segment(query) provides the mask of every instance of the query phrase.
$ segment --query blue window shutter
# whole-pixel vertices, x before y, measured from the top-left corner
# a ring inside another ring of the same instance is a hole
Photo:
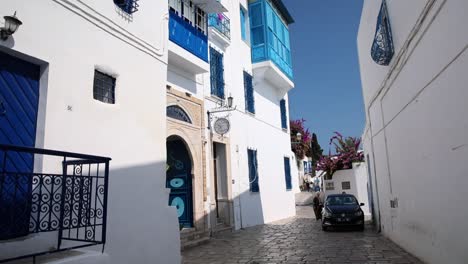
[[[290,159],[286,157],[284,157],[284,164],[285,176],[286,188],[287,190],[291,190],[292,188],[291,174],[290,167]]]
[[[211,94],[224,99],[224,73],[223,58],[223,54],[222,54],[211,47],[210,48],[210,72],[211,90]]]
[[[242,40],[246,40],[246,23],[245,12],[241,5],[240,10],[240,16],[241,30],[241,34]]]
[[[253,192],[259,192],[258,172],[257,150],[248,149],[248,155],[249,175],[249,181],[250,191]]]
[[[254,92],[253,85],[252,76],[246,72],[244,70],[244,79],[245,99],[245,107],[246,111],[255,114]]]
[[[287,121],[286,102],[286,100],[284,99],[283,98],[280,102],[281,120],[282,127],[283,129],[287,129],[288,128]]]

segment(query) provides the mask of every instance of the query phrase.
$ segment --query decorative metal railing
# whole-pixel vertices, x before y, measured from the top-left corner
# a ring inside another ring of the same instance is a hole
[[[214,28],[228,39],[230,39],[230,19],[223,14],[221,13],[213,13],[208,15],[208,24],[209,26]]]
[[[106,243],[106,228],[109,166],[110,158],[59,151],[4,145],[0,144],[0,263],[30,257],[35,261],[36,257],[50,253],[102,244]],[[33,233],[47,233],[52,234],[46,237],[57,237],[52,241],[40,242],[54,246],[37,251],[38,245],[29,250],[27,241]],[[18,244],[18,236],[25,242],[24,247],[17,255],[13,255],[8,252],[3,252],[1,248],[6,249],[10,243]]]

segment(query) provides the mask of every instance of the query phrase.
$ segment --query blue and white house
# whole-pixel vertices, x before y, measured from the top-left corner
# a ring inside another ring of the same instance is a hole
[[[299,188],[292,178],[295,160],[290,148],[288,91],[294,87],[288,27],[294,20],[281,0],[172,0],[166,1],[112,0],[49,0],[34,2],[18,0],[2,3],[0,15],[5,16],[0,42],[0,261],[72,263],[180,263],[180,249],[207,239],[215,232],[267,223],[295,215],[293,188]]]

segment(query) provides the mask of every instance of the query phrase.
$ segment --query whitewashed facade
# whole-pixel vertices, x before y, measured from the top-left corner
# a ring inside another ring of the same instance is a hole
[[[10,55],[40,66],[39,104],[35,147],[111,157],[107,217],[107,241],[102,255],[102,246],[96,246],[93,251],[71,256],[63,256],[62,263],[148,263],[150,259],[161,263],[180,263],[179,235],[176,212],[167,203],[169,192],[165,187],[166,154],[165,141],[165,94],[167,59],[167,2],[146,1],[134,15],[128,15],[111,1],[76,0],[34,1],[19,0],[2,2],[0,9],[1,16],[12,15],[16,11],[16,15],[23,23],[16,33],[5,41],[0,41],[0,53]],[[25,239],[0,241],[0,259],[50,250],[57,246],[56,235],[51,236],[46,233],[29,234]],[[116,78],[115,95],[115,104],[107,104],[93,99],[93,80],[96,69]],[[43,167],[53,166],[44,162]]]
[[[262,224],[295,215],[294,189],[299,188],[290,175],[295,175],[295,160],[290,148],[288,121],[288,91],[293,88],[288,25],[293,22],[283,3],[277,0],[238,1],[234,0],[213,1],[162,1],[111,0],[105,1],[71,0],[28,1],[20,0],[1,3],[0,16],[15,14],[23,23],[17,32],[4,41],[0,39],[0,57],[37,66],[40,71],[38,78],[38,103],[35,139],[31,147],[97,155],[110,158],[107,210],[107,238],[105,244],[77,250],[70,254],[52,255],[60,263],[180,263],[180,249],[207,238],[214,232]],[[271,47],[271,55],[252,63],[251,51],[254,45],[249,10],[251,4],[262,5],[261,18],[266,22],[275,16],[275,27],[281,34],[280,46]],[[31,234],[20,239],[0,240],[0,260],[57,249],[57,235],[56,231]],[[223,55],[224,99],[212,94],[211,83],[210,46]],[[107,93],[97,101],[95,91],[97,73],[114,81],[112,101]],[[209,14],[222,14],[230,20],[229,37],[209,24]],[[244,70],[252,77],[255,114],[246,110]],[[62,173],[56,162],[34,159],[34,173]],[[256,150],[256,176],[259,192],[252,192],[252,175],[249,170],[248,149]],[[210,121],[206,113],[222,105],[230,95],[234,100],[235,111],[212,114]],[[230,131],[221,135],[210,129],[221,116],[230,121]],[[138,9],[129,12],[118,3],[139,3]],[[1,89],[2,102],[8,107],[10,103]],[[187,42],[188,35],[198,37],[196,42]],[[1,70],[8,70],[9,65],[0,63]],[[37,259],[46,262],[53,261],[45,256]],[[290,170],[288,183],[286,160]],[[2,89],[12,88],[2,84]]]
[[[463,208],[468,200],[466,194],[468,161],[468,122],[466,116],[468,112],[467,97],[468,37],[466,33],[468,2],[460,0],[450,1],[435,0],[401,1],[387,0],[388,14],[393,37],[394,53],[388,66],[377,65],[371,58],[371,48],[374,38],[381,1],[365,0],[358,35],[358,47],[361,76],[367,121],[363,137],[364,149],[370,168],[370,180],[377,224],[383,233],[406,250],[428,263],[466,263],[468,259],[468,234],[462,227],[468,217],[468,211]]]

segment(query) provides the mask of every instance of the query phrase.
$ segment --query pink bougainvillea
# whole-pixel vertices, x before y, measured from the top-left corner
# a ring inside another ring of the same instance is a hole
[[[358,151],[361,143],[361,138],[349,137],[345,138],[339,133],[335,131],[335,135],[330,139],[330,150],[332,143],[335,147],[337,155],[331,155],[330,151],[328,156],[323,156],[319,161],[317,165],[317,170],[324,171],[326,179],[331,179],[334,173],[338,170],[347,169],[352,169],[352,162],[360,162],[364,160],[364,155],[362,151]]]
[[[291,142],[292,142],[291,146],[292,150],[295,154],[298,159],[301,159],[305,157],[306,153],[308,153],[310,148],[312,136],[311,135],[310,130],[305,128],[304,124],[306,120],[302,119],[297,119],[299,120],[294,120],[290,121],[290,130]],[[297,137],[297,133],[301,133],[301,139],[298,141]]]

